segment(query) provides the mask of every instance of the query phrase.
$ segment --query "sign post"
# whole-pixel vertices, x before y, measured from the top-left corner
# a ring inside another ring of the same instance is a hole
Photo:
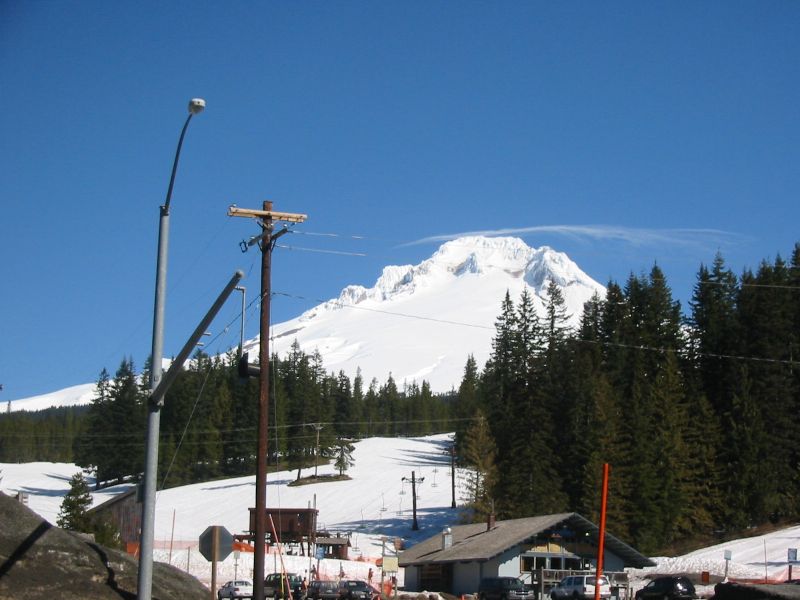
[[[728,572],[730,560],[732,559],[732,552],[729,550],[725,550],[724,553],[724,558],[726,562],[725,567],[724,581],[727,582],[728,578]]]
[[[233,538],[232,534],[223,526],[210,526],[199,536],[199,549],[204,558],[212,562],[211,595],[212,600],[214,600],[216,593],[217,562],[223,560],[228,557],[232,550]]]

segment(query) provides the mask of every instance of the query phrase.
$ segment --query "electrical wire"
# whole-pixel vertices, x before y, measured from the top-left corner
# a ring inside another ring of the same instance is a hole
[[[162,481],[161,489],[164,489],[166,482],[179,451],[182,445],[188,429],[204,391],[208,379],[212,370],[212,366],[209,365],[197,396],[185,426],[166,471]]]

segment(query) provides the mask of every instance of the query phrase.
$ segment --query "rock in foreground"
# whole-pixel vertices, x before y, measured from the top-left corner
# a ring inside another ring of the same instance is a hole
[[[138,561],[128,554],[86,541],[47,522],[14,499],[0,493],[0,598],[14,598],[18,600],[121,600],[136,600]],[[195,578],[174,567],[161,563],[154,563],[152,600],[207,600],[210,591]]]

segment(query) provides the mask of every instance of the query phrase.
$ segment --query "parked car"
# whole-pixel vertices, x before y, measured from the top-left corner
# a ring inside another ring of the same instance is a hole
[[[339,586],[337,581],[331,581],[315,580],[310,583],[307,592],[307,598],[311,600],[337,600],[339,596]]]
[[[635,595],[635,600],[690,600],[698,597],[694,585],[687,577],[681,576],[664,576],[655,578],[648,583],[645,587],[637,591]]]
[[[224,598],[238,599],[239,598],[252,598],[253,594],[253,583],[247,580],[237,580],[235,581],[228,581],[218,590],[217,594],[218,600],[222,600]]]
[[[595,595],[595,587],[598,579],[593,575],[576,575],[566,577],[553,588],[551,589],[550,594],[551,600],[559,600],[567,598],[592,600]],[[610,585],[608,580],[604,575],[599,578],[600,598],[610,598],[611,594]]]
[[[535,594],[531,589],[527,588],[520,579],[513,577],[488,577],[481,580],[479,587],[478,594],[479,600],[534,600]]]
[[[302,600],[305,596],[305,592],[303,584],[303,579],[300,575],[293,573],[272,573],[266,576],[264,583],[264,591],[265,597],[288,600],[291,596],[291,600]],[[289,588],[287,590],[287,579]]]
[[[341,600],[372,600],[376,592],[366,581],[358,580],[340,580],[338,588],[338,598]]]

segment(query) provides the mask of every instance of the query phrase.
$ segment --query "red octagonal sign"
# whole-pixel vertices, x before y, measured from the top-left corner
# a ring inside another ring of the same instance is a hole
[[[210,561],[221,561],[228,557],[232,550],[233,540],[232,534],[223,526],[209,526],[199,537],[199,549],[204,558]]]

